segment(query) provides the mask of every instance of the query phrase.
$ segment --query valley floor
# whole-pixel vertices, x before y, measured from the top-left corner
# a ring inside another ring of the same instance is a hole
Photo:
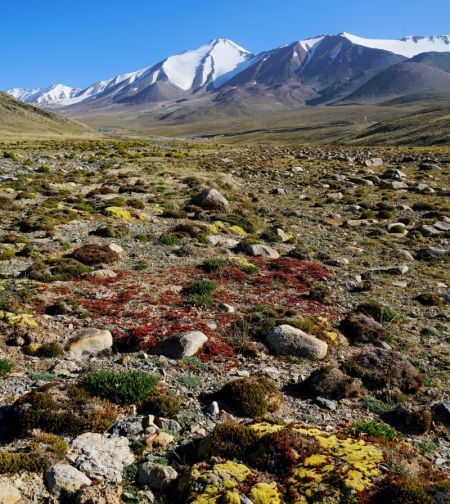
[[[105,138],[49,139],[1,142],[0,146],[0,502],[101,502],[214,503],[445,502],[450,496],[449,297],[450,214],[448,206],[450,147],[382,147],[221,144],[217,142]]]

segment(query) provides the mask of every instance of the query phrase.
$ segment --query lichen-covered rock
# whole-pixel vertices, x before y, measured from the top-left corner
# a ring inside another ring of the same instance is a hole
[[[95,433],[88,432],[80,435],[72,443],[72,447],[78,454],[75,462],[80,471],[84,472],[89,478],[114,483],[121,483],[124,468],[134,462],[134,457],[129,445],[128,439],[124,437],[111,437]]]
[[[62,496],[67,497],[68,495],[76,493],[79,489],[91,485],[91,480],[83,473],[69,464],[60,463],[49,468],[45,474],[45,479],[48,490],[56,497]]]
[[[0,477],[0,504],[15,504],[19,502],[22,498],[21,492],[19,490],[11,481],[8,477]]]
[[[277,355],[289,355],[317,360],[325,358],[328,348],[327,343],[296,328],[289,325],[284,324],[275,328],[266,338],[266,343],[271,351]]]
[[[139,468],[137,480],[140,485],[147,486],[154,490],[160,490],[168,486],[178,478],[178,474],[176,470],[169,466],[150,462],[144,462]]]
[[[101,485],[90,486],[79,491],[76,497],[76,504],[123,504],[122,495],[122,487],[117,485],[99,484]]]
[[[68,350],[69,356],[72,358],[81,359],[79,358],[87,357],[91,354],[106,350],[112,347],[113,341],[111,332],[107,330],[102,330],[95,328],[85,328],[79,332],[79,333],[71,343],[69,343]]]

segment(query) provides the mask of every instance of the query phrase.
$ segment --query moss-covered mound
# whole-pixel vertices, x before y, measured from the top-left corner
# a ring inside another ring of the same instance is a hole
[[[49,433],[78,435],[84,432],[103,432],[110,426],[117,416],[117,409],[112,405],[99,398],[93,397],[76,385],[53,383],[24,395],[14,403],[18,426],[21,432],[25,433],[37,428]]]
[[[281,407],[282,401],[282,396],[275,383],[268,378],[255,376],[255,377],[237,379],[226,384],[218,394],[218,398],[235,414],[242,417],[255,417],[265,415],[270,412],[275,412]]]
[[[65,258],[52,258],[37,261],[26,270],[25,275],[32,280],[48,283],[56,281],[69,281],[79,276],[87,273],[91,271],[91,268],[73,258]]]
[[[71,256],[78,261],[86,265],[93,266],[101,264],[109,264],[115,262],[120,258],[119,254],[110,248],[106,245],[94,244],[87,244],[78,248],[72,252]]]

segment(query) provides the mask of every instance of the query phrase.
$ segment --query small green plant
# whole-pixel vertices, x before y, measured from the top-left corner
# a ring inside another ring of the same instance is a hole
[[[10,373],[12,370],[14,366],[12,362],[8,359],[0,359],[0,377],[2,377]]]
[[[367,436],[375,438],[382,438],[387,441],[391,441],[395,439],[402,439],[403,436],[395,429],[384,423],[372,422],[368,421],[366,422],[362,421],[364,422],[359,422],[353,425],[353,428],[356,433],[366,434]]]
[[[213,293],[216,288],[215,282],[208,280],[201,280],[192,284],[186,288],[186,293],[190,295],[209,295]]]
[[[206,260],[201,264],[201,268],[206,272],[209,273],[216,272],[223,268],[227,265],[227,261],[225,259],[219,258],[212,258]]]
[[[394,405],[388,404],[375,398],[368,396],[362,398],[362,401],[366,409],[373,413],[380,415],[392,411],[395,407]]]
[[[192,390],[194,390],[198,389],[201,385],[203,381],[201,376],[196,375],[192,374],[186,374],[188,375],[183,375],[181,378],[181,382],[188,388]]]
[[[158,382],[158,378],[148,373],[141,371],[120,372],[110,371],[96,371],[86,374],[81,380],[81,385],[91,393],[117,404],[136,404],[148,398],[154,391]]]
[[[433,442],[429,440],[425,439],[421,440],[419,440],[416,444],[416,446],[423,455],[430,454],[434,452],[437,448],[437,445]]]
[[[162,245],[166,245],[171,246],[177,245],[179,243],[179,239],[176,235],[172,235],[168,234],[169,235],[164,235],[160,236],[159,241]]]

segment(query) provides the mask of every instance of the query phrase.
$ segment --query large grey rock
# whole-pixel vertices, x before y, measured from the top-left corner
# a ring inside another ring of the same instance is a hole
[[[65,496],[76,493],[80,489],[91,484],[91,481],[85,474],[69,464],[60,463],[49,468],[45,474],[45,480],[48,490],[57,497],[61,495]]]
[[[450,250],[442,248],[430,247],[428,248],[424,248],[417,250],[415,256],[417,260],[432,261],[438,259],[445,258],[450,255]]]
[[[278,259],[280,256],[278,252],[274,249],[266,245],[260,244],[253,244],[245,246],[245,251],[248,255],[253,256],[261,256],[268,257],[272,259]]]
[[[326,357],[328,347],[327,343],[296,328],[289,325],[281,325],[276,327],[274,331],[268,335],[266,342],[269,348],[274,354],[281,355],[290,355],[309,358],[315,360],[320,360]]]
[[[15,504],[19,502],[22,498],[21,492],[19,490],[7,477],[0,477],[0,504]]]
[[[150,487],[153,490],[161,490],[177,479],[178,475],[177,471],[171,467],[166,465],[158,464],[151,462],[146,462],[140,466],[137,478],[139,484]]]
[[[214,189],[208,189],[191,199],[191,203],[204,209],[209,210],[216,210],[224,212],[228,211],[229,203],[225,197],[221,193]]]
[[[207,341],[208,339],[206,335],[199,331],[190,331],[179,335],[175,335],[164,340],[159,343],[152,349],[152,353],[174,359],[181,359],[195,355]]]
[[[68,352],[70,357],[79,359],[80,358],[87,357],[91,354],[106,350],[112,347],[113,341],[111,332],[107,330],[102,330],[95,328],[87,328],[80,331],[80,333],[69,343]]]
[[[96,433],[85,433],[75,438],[71,445],[78,453],[75,463],[79,469],[92,479],[114,483],[121,483],[124,468],[134,462],[134,457],[129,445],[128,439],[124,437],[111,437]]]

